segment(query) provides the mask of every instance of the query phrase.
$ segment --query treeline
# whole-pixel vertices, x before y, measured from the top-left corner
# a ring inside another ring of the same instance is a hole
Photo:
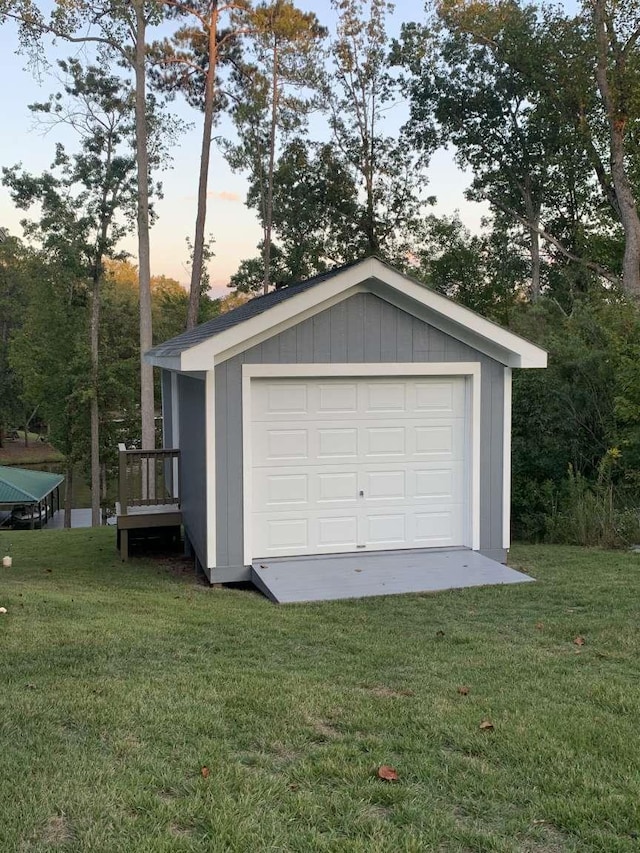
[[[92,47],[94,63],[61,62],[65,90],[31,109],[44,121],[69,124],[78,134],[77,152],[56,148],[53,169],[38,177],[7,164],[3,178],[18,206],[37,213],[26,225],[24,245],[5,238],[0,299],[1,425],[9,398],[28,410],[44,392],[44,360],[31,331],[45,294],[70,310],[50,314],[64,340],[59,377],[75,375],[79,382],[60,398],[73,407],[60,431],[69,439],[78,428],[95,487],[110,437],[103,438],[106,411],[142,413],[142,446],[153,444],[153,385],[149,367],[140,368],[139,356],[152,342],[182,329],[218,308],[207,300],[206,202],[211,182],[209,158],[216,125],[224,116],[234,131],[218,141],[231,167],[249,179],[247,202],[261,224],[262,238],[254,257],[243,260],[230,285],[239,293],[265,292],[368,254],[377,254],[445,294],[522,333],[551,350],[549,370],[516,375],[514,393],[514,520],[517,536],[621,545],[638,537],[640,281],[640,133],[640,4],[634,0],[593,0],[577,12],[512,0],[440,0],[392,41],[387,34],[390,8],[385,0],[331,0],[331,21],[296,6],[292,0],[130,0],[64,0],[48,16],[33,0],[0,0],[0,17],[18,22],[23,51],[37,54],[48,36]],[[173,293],[170,306],[152,294],[148,237],[160,188],[156,180],[181,132],[171,100],[182,97],[201,116],[202,154],[193,171],[199,199],[194,212],[190,296]],[[445,145],[451,147],[460,166],[470,173],[469,199],[486,202],[490,212],[480,234],[470,233],[457,218],[434,215],[427,179],[430,158]],[[123,231],[134,226],[139,237],[137,303],[123,307],[112,273]],[[122,333],[109,315],[120,304]],[[40,264],[39,283],[34,285],[33,266]]]

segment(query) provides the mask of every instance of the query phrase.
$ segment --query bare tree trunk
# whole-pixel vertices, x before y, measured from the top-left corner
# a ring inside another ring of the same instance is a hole
[[[73,493],[73,465],[67,464],[65,475],[65,489],[64,512],[64,528],[71,528],[71,517]]]
[[[187,329],[193,329],[197,324],[201,294],[200,291],[202,275],[207,205],[207,193],[211,143],[217,62],[217,45],[218,1],[214,0],[209,28],[209,63],[205,83],[204,116],[198,194],[198,205],[194,241],[187,323]]]
[[[624,99],[614,91],[615,84],[609,78],[609,62],[611,50],[615,53],[614,57],[616,73],[622,76],[625,70],[626,56],[614,36],[611,22],[607,20],[606,0],[594,0],[594,20],[597,48],[596,80],[607,114],[609,130],[610,163],[611,173],[621,221],[625,237],[625,248],[623,262],[623,287],[631,296],[640,297],[640,219],[632,186],[627,173],[625,162],[624,139],[628,121],[628,117],[623,107]]]
[[[90,337],[91,379],[90,424],[90,456],[91,478],[91,508],[92,526],[99,526],[101,522],[100,515],[100,454],[99,431],[99,410],[98,391],[100,300],[100,277],[99,272],[96,268],[92,284],[91,302]]]
[[[135,11],[135,52],[134,63],[135,85],[136,145],[138,192],[138,210],[137,215],[140,304],[140,349],[141,371],[141,437],[143,449],[155,449],[155,441],[153,367],[144,361],[144,353],[152,347],[152,326],[150,272],[149,203],[149,167],[146,110],[146,24],[144,0],[133,0]]]
[[[269,158],[267,192],[266,214],[264,226],[265,241],[264,252],[264,270],[263,293],[268,293],[271,280],[271,252],[273,209],[273,179],[275,163],[275,152],[277,121],[278,93],[278,72],[277,68],[278,54],[277,44],[274,43],[272,85],[272,105],[269,150]]]
[[[539,224],[540,218],[540,208],[534,204],[531,194],[528,191],[523,194],[530,242],[529,246],[531,261],[531,276],[530,297],[532,302],[538,301],[541,293],[541,268]]]

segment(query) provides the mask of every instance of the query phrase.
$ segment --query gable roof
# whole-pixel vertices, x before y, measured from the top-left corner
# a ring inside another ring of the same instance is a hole
[[[36,503],[42,500],[54,490],[65,479],[62,475],[39,471],[4,466],[0,466],[0,504],[25,504]]]
[[[301,282],[295,283],[253,298],[245,303],[230,311],[220,315],[153,348],[145,354],[150,357],[176,356],[195,345],[262,313],[300,293],[304,292],[341,272],[361,262],[356,261],[328,271]]]
[[[226,314],[221,315],[150,350],[145,355],[145,360],[156,366],[179,371],[205,371],[247,349],[360,292],[370,292],[504,364],[513,367],[546,367],[547,353],[541,348],[435,291],[413,278],[400,272],[375,256],[345,265],[307,280],[253,299]]]

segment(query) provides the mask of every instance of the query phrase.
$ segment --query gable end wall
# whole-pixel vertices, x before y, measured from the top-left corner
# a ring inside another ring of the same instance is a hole
[[[480,548],[483,553],[498,559],[502,554],[502,536],[504,366],[461,342],[369,293],[360,293],[218,365],[215,373],[217,550],[215,580],[241,580],[249,577],[243,566],[243,523],[242,364],[445,362],[479,361],[482,367],[481,398],[481,449],[480,472],[481,483]]]

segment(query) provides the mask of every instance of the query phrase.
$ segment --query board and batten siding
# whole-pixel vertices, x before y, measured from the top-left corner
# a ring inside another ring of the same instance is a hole
[[[446,362],[481,362],[481,373],[480,552],[495,559],[504,560],[502,523],[504,394],[504,366],[463,343],[370,293],[360,293],[328,309],[218,365],[215,370],[217,553],[215,579],[223,581],[240,580],[250,577],[244,566],[243,541],[243,499],[242,364]]]
[[[206,488],[205,455],[206,430],[205,381],[179,373],[177,383],[180,430],[181,506],[185,531],[202,568],[207,569]]]

